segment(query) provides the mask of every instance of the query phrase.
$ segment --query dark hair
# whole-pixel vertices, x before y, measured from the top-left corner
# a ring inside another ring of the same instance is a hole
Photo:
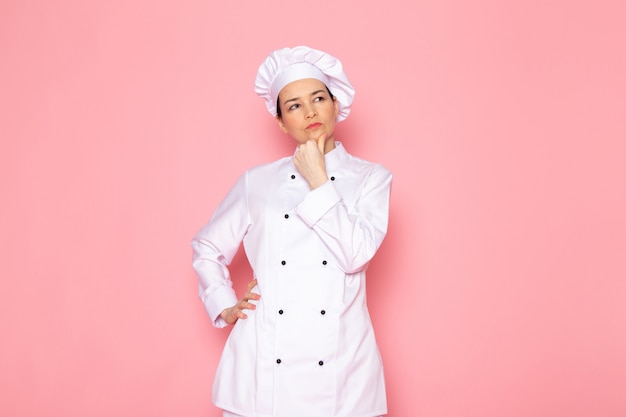
[[[282,119],[282,113],[279,102],[280,100],[278,96],[276,105],[277,111],[277,117],[280,119]],[[331,100],[334,100],[335,98],[333,94],[332,94],[327,86],[325,86],[327,91],[330,96]]]

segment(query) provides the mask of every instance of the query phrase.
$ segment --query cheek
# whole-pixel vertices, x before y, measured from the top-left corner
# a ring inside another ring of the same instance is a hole
[[[294,125],[293,121],[289,120],[289,118],[286,118],[284,116],[281,125],[281,129],[284,133],[288,133],[294,129]]]
[[[332,102],[332,104],[330,110],[329,110],[331,114],[335,116],[335,118],[336,118],[339,112],[339,107],[336,100]]]
[[[281,131],[285,133],[287,132],[287,129],[284,123],[284,120],[282,120],[278,119],[278,126]]]

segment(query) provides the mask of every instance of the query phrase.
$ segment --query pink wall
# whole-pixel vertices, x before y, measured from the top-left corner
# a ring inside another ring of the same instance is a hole
[[[280,133],[251,88],[257,65],[273,48],[306,44],[340,56],[358,92],[352,116],[338,128],[338,136],[352,153],[386,164],[395,174],[389,236],[369,271],[370,306],[386,368],[391,417],[626,416],[626,58],[626,4],[622,1],[460,1],[446,0],[375,2],[322,0],[314,3],[173,1],[3,1],[0,5],[0,337],[0,416],[219,416],[210,402],[210,384],[227,331],[213,330],[197,297],[189,241],[245,168],[291,153],[294,145]],[[233,266],[240,287],[250,278],[249,270],[240,257]]]

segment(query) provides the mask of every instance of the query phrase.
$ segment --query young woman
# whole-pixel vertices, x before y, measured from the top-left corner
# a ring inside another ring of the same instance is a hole
[[[280,129],[296,141],[295,155],[250,169],[242,175],[218,207],[210,220],[193,239],[193,266],[198,275],[200,296],[215,327],[234,326],[224,348],[213,386],[213,403],[224,410],[224,416],[268,417],[371,417],[384,415],[387,411],[383,368],[367,308],[365,272],[387,231],[391,173],[381,165],[351,156],[334,136],[335,123],[348,117],[354,93],[339,60],[321,51],[302,46],[272,52],[259,68],[254,90],[263,98],[270,113],[276,117]],[[237,299],[227,268],[242,242],[255,276],[246,294]]]

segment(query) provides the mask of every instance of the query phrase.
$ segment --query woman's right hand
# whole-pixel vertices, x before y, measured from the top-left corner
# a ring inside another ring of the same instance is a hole
[[[256,310],[256,305],[248,301],[253,300],[260,300],[260,295],[252,292],[252,290],[257,284],[257,280],[255,279],[249,283],[247,287],[247,291],[237,304],[229,308],[223,310],[220,315],[229,325],[235,324],[238,319],[245,319],[249,316],[243,312],[244,309],[251,310]]]

